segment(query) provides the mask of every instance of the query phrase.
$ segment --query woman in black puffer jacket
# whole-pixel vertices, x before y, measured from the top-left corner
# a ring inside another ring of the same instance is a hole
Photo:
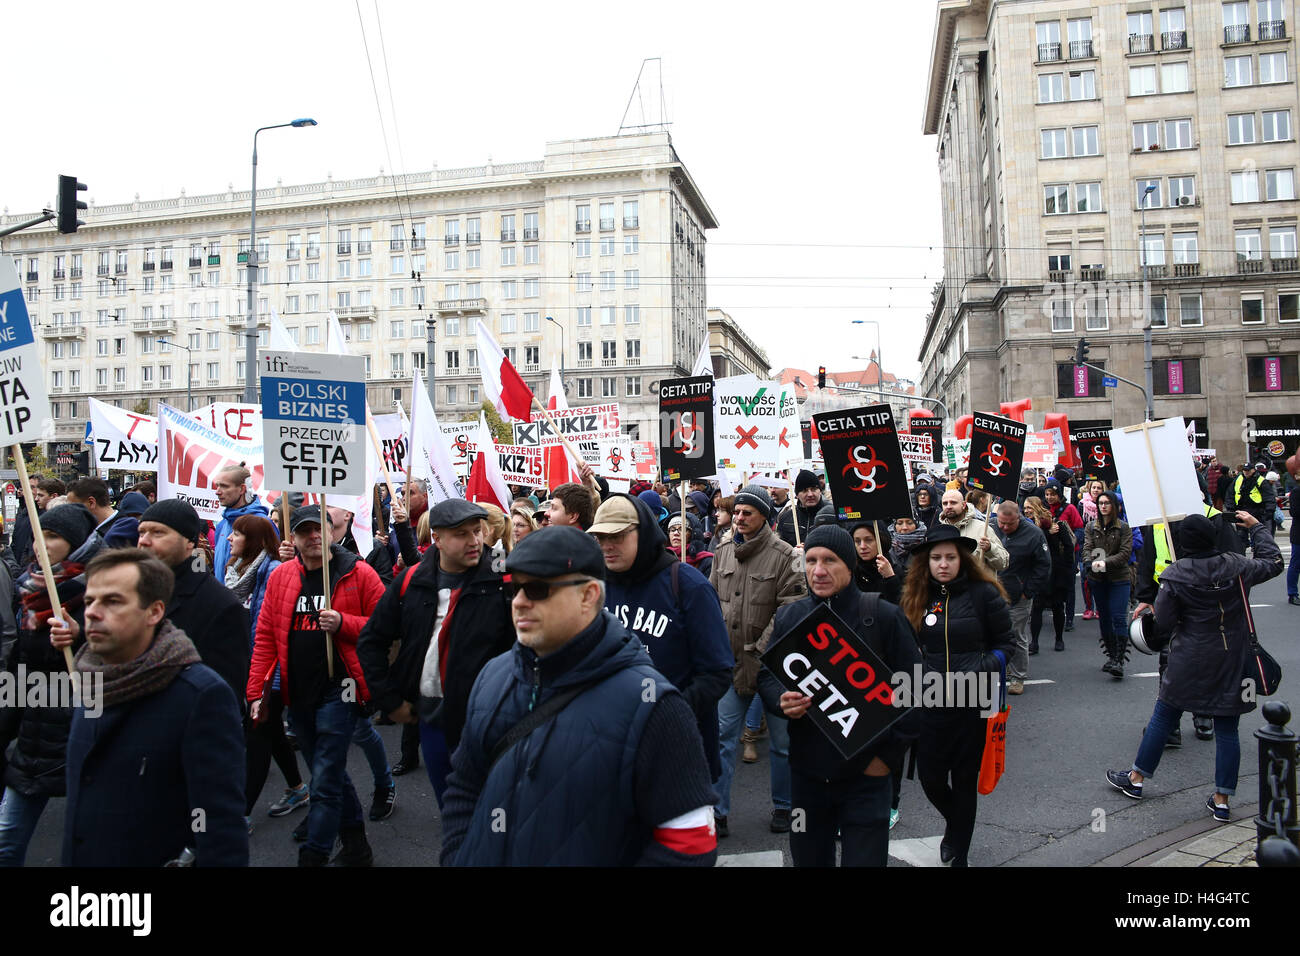
[[[923,708],[921,734],[918,743],[918,770],[925,793],[947,822],[939,854],[944,865],[965,866],[975,823],[978,780],[985,740],[986,720],[977,701],[956,699],[955,690],[973,687],[981,674],[1001,675],[1016,646],[1005,592],[992,573],[972,557],[977,543],[960,535],[954,527],[942,524],[928,532],[926,541],[915,548],[902,595],[902,609],[915,629],[922,648],[925,672],[944,675],[944,706]]]

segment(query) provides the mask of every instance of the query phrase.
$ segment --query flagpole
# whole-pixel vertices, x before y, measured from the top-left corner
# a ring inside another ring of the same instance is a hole
[[[329,519],[325,496],[321,495],[321,506],[322,566],[324,586],[323,593],[324,610],[331,610],[330,577],[330,542]],[[323,631],[325,638],[328,677],[332,681],[334,674],[333,654],[334,656],[332,637],[328,631]]]
[[[534,405],[542,412],[551,424],[556,434],[561,440],[564,446],[574,458],[575,462],[581,466],[586,463],[577,450],[561,432],[556,419],[551,415],[550,411],[542,406],[535,394],[532,396]]]

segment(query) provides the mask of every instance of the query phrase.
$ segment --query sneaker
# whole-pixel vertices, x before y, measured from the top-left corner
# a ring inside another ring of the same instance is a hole
[[[306,841],[308,836],[308,825],[309,817],[305,817],[295,829],[292,833],[292,838],[295,842],[302,843]]]
[[[728,817],[723,815],[719,815],[715,813],[714,817],[715,831],[716,838],[725,838],[729,836]]]
[[[246,815],[245,817],[247,828],[247,833],[251,836],[253,832],[253,824],[251,815]]]
[[[892,830],[897,824],[901,815],[898,809],[891,809],[889,820],[889,829]]]
[[[394,810],[396,793],[396,787],[392,786],[375,789],[369,812],[369,820],[374,821],[384,820],[391,816]]]
[[[1082,616],[1082,620],[1094,620],[1098,618],[1098,614],[1092,610],[1085,610]]]
[[[1214,803],[1213,794],[1206,798],[1206,806],[1210,811],[1214,819],[1218,822],[1225,823],[1230,822],[1230,809],[1228,805]]]
[[[1024,685],[1022,681],[1018,680],[1009,680],[1007,686],[1007,693],[1010,695],[1021,695],[1024,691]]]
[[[771,815],[770,827],[770,831],[774,833],[786,833],[790,832],[791,826],[791,809],[774,808]]]
[[[1131,798],[1139,800],[1142,798],[1142,784],[1133,784],[1128,771],[1107,770],[1106,775],[1107,781],[1115,788]]]
[[[1300,606],[1300,596],[1294,595],[1288,595],[1288,604],[1295,606]]]
[[[1054,646],[1054,651],[1061,652],[1065,651],[1065,644],[1062,638],[1056,638]]]
[[[285,790],[282,798],[269,808],[268,815],[272,817],[277,817],[289,815],[296,809],[308,805],[310,800],[309,791],[305,783],[295,788],[289,788]]]

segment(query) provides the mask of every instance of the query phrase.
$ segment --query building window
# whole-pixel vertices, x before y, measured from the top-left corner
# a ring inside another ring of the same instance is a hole
[[[1084,298],[1083,302],[1085,314],[1085,330],[1090,331],[1104,331],[1108,329],[1108,299],[1101,296]]]
[[[1132,125],[1133,135],[1133,150],[1143,150],[1159,148],[1159,123],[1155,121],[1137,122]]]
[[[591,341],[580,341],[578,344],[578,362],[590,364],[592,360],[593,349]]]
[[[1290,259],[1294,260],[1297,256],[1297,249],[1296,228],[1292,226],[1270,228],[1270,257],[1275,260],[1284,259]]]
[[[536,312],[525,312],[523,315],[523,332],[538,332],[540,329],[540,313]]]
[[[460,267],[460,260],[458,251],[446,251],[444,254],[444,271],[457,271]]]
[[[517,259],[517,247],[509,245],[505,245],[500,247],[501,259],[501,266],[507,267],[516,265]]]
[[[1069,84],[1070,100],[1075,101],[1096,99],[1095,70],[1083,70],[1069,72]]]
[[[600,273],[601,287],[601,291],[615,291],[615,274],[613,270],[605,270]]]
[[[1161,64],[1161,91],[1165,93],[1173,93],[1186,92],[1190,90],[1189,72],[1189,64],[1185,62]]]
[[[1077,367],[1071,363],[1060,363],[1056,365],[1057,391],[1057,398],[1064,399],[1104,396],[1106,391],[1102,380],[1105,372],[1096,370],[1105,368],[1104,362],[1097,361],[1090,363],[1098,368]]]
[[[624,255],[630,255],[639,254],[639,235],[624,235]]]
[[[586,233],[591,231],[591,221],[590,204],[577,204],[575,212],[575,228],[578,233]]]
[[[1290,169],[1271,169],[1265,171],[1266,191],[1266,199],[1270,201],[1281,200],[1295,200],[1294,179],[1294,171]]]
[[[516,315],[513,313],[503,313],[500,317],[500,330],[503,334],[508,333],[514,333],[517,329]]]
[[[477,348],[466,348],[466,354],[467,368],[474,371],[478,371],[479,365],[478,352]]]
[[[575,256],[579,258],[587,258],[591,257],[591,239],[580,239],[575,241]]]
[[[579,398],[592,398],[592,378],[579,378],[577,381]]]
[[[1277,110],[1275,111],[1263,111],[1262,116],[1262,142],[1268,142],[1285,141],[1291,139],[1290,122],[1290,110]]]
[[[1200,394],[1201,390],[1199,371],[1199,359],[1171,359],[1155,360],[1153,364],[1153,389],[1155,395]]]
[[[1151,95],[1157,93],[1157,75],[1155,65],[1148,66],[1129,66],[1129,96],[1135,96]]]
[[[1203,325],[1202,303],[1200,294],[1184,294],[1179,297],[1180,318],[1180,327],[1197,327]]]
[[[576,308],[577,319],[576,323],[578,327],[590,327],[592,324],[592,308],[588,306]]]
[[[1252,144],[1256,141],[1255,130],[1255,115],[1251,112],[1241,114],[1230,114],[1227,119],[1228,123],[1228,145]]]
[[[1145,234],[1140,237],[1140,251],[1142,258],[1142,264],[1148,267],[1164,267],[1165,261],[1164,238],[1162,232],[1152,234]]]
[[[1076,207],[1075,211],[1080,213],[1101,211],[1101,183],[1097,182],[1076,184]]]
[[[623,228],[626,230],[639,228],[639,200],[624,200],[623,205]]]
[[[1174,119],[1165,121],[1165,136],[1164,149],[1188,149],[1193,148],[1191,119]]]
[[[613,256],[615,252],[616,241],[614,237],[604,237],[600,239],[599,255],[604,256]]]
[[[1195,201],[1195,181],[1193,176],[1184,176],[1180,177],[1169,177],[1169,203],[1170,207],[1193,205]]]
[[[445,368],[448,373],[458,374],[460,367],[460,354],[459,350],[447,350],[445,353]]]
[[[1065,214],[1069,212],[1069,184],[1053,184],[1044,187],[1044,215],[1051,215]]]
[[[629,363],[639,363],[641,356],[641,342],[638,338],[625,341],[625,356]]]
[[[531,212],[523,214],[523,227],[524,233],[523,238],[526,242],[539,239],[539,214],[535,212]]]
[[[458,404],[458,393],[457,386],[453,385],[446,386],[446,404],[454,406],[454,405]]]
[[[1064,101],[1064,75],[1060,73],[1052,73],[1050,74],[1040,74],[1038,78],[1039,86],[1039,103],[1051,103]]]
[[[1088,156],[1099,155],[1098,126],[1084,126],[1072,128],[1073,149],[1075,156]]]
[[[1138,208],[1156,208],[1162,206],[1161,193],[1161,179],[1138,179],[1137,184],[1137,195],[1136,204]]]
[[[1173,259],[1175,266],[1182,264],[1191,264],[1199,262],[1198,235],[1194,232],[1175,232],[1172,237],[1172,247]]]
[[[537,369],[540,364],[540,346],[524,346],[525,356],[525,368]]]
[[[1149,312],[1151,324],[1153,328],[1167,328],[1168,324],[1167,305],[1166,295],[1154,295],[1150,297]]]
[[[1254,392],[1294,391],[1300,390],[1300,364],[1297,359],[1297,355],[1293,353],[1288,355],[1260,356],[1251,356],[1247,357],[1248,391]]]
[[[1041,144],[1041,158],[1046,159],[1062,158],[1066,156],[1066,130],[1063,128],[1043,129],[1040,134]]]
[[[1256,170],[1244,170],[1230,173],[1231,191],[1231,203],[1255,202],[1259,201],[1258,174]]]
[[[1250,86],[1253,82],[1253,75],[1252,58],[1248,56],[1225,57],[1225,72],[1224,87],[1231,87]]]
[[[1073,332],[1073,301],[1063,297],[1051,300],[1052,332]]]
[[[1290,290],[1292,291],[1279,291],[1278,296],[1278,308],[1279,322],[1293,322],[1300,321],[1300,291]]]
[[[534,298],[540,296],[540,280],[536,278],[526,278],[524,281],[524,298]]]
[[[1245,292],[1241,294],[1240,306],[1241,324],[1263,324],[1264,320],[1263,307],[1263,294],[1258,292]]]
[[[1243,261],[1262,260],[1261,234],[1258,228],[1249,229],[1237,229],[1235,233],[1235,249],[1237,257],[1239,263]]]
[[[641,379],[638,377],[627,377],[625,380],[625,396],[630,397],[635,397],[641,395]]]
[[[615,306],[602,306],[600,315],[601,319],[601,325],[615,325]]]
[[[602,397],[607,398],[612,398],[617,397],[617,377],[601,377],[602,389]]]
[[[1067,244],[1066,246],[1049,246],[1049,250],[1054,249],[1060,250],[1054,252],[1050,251],[1047,258],[1049,272],[1069,272],[1072,267],[1072,259],[1070,248]]]
[[[514,280],[507,280],[502,282],[501,286],[502,290],[502,298],[509,300],[517,298],[517,282]]]
[[[535,245],[526,245],[524,248],[524,265],[535,265],[539,263],[539,246]],[[478,265],[476,259],[475,265]]]
[[[320,328],[316,325],[305,325],[306,335],[306,345],[315,345],[320,344]]]
[[[640,305],[624,305],[624,322],[628,325],[640,324]]]
[[[575,291],[579,293],[588,293],[592,291],[591,272],[577,272],[575,279]]]
[[[1260,54],[1259,59],[1259,75],[1261,84],[1285,83],[1288,77],[1286,53],[1280,53]]]
[[[639,289],[639,281],[640,269],[625,270],[625,289]]]

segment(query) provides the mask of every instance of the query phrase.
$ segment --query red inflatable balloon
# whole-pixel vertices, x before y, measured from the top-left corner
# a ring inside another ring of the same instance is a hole
[[[960,417],[954,422],[954,431],[955,437],[959,440],[965,440],[969,439],[971,430],[973,426],[973,415],[968,414]]]
[[[1021,423],[1025,423],[1025,413],[1032,409],[1032,400],[1027,398],[1022,400],[1006,403],[1001,403],[1000,408],[1000,414],[1004,417],[1009,418]]]
[[[1065,467],[1070,468],[1078,467],[1079,463],[1074,454],[1074,447],[1069,440],[1070,433],[1067,413],[1045,413],[1044,431],[1054,428],[1058,428],[1067,450],[1059,455],[1059,463]]]

